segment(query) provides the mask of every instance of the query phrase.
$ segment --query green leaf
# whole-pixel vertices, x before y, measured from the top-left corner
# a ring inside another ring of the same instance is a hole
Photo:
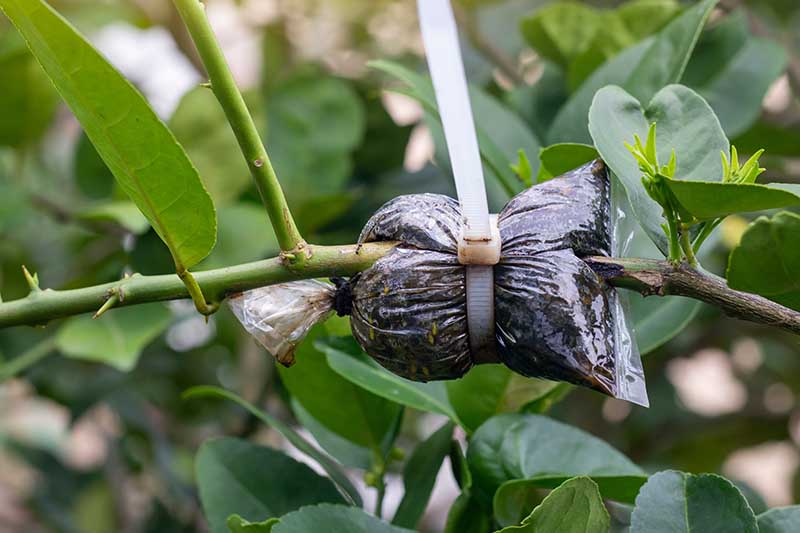
[[[636,500],[636,505],[631,518],[631,533],[668,533],[715,531],[733,531],[745,533],[758,533],[755,516],[741,492],[728,480],[713,474],[693,475],[675,471],[664,471],[653,475],[642,488]]]
[[[503,365],[479,365],[474,367],[462,378],[446,382],[447,393],[449,401],[467,431],[472,432],[492,416],[500,413],[517,411],[523,406],[545,395],[558,385],[554,382],[537,379],[527,378],[513,372]]]
[[[197,87],[184,95],[169,122],[170,127],[178,141],[184,148],[199,172],[203,182],[217,206],[225,205],[237,199],[250,185],[251,179],[249,170],[230,125],[219,103],[211,90],[205,87]],[[253,98],[246,98],[255,117],[260,116],[253,104]]]
[[[478,429],[471,440],[467,458],[473,475],[474,486],[482,497],[494,498],[494,506],[496,511],[504,506],[495,492],[504,483],[511,480],[536,478],[542,476],[554,476],[570,477],[584,475],[593,477],[618,478],[642,476],[643,471],[622,454],[597,438],[580,430],[545,417],[531,414],[517,414],[495,416]],[[506,525],[518,522],[520,517],[514,517]]]
[[[140,235],[147,232],[150,227],[149,223],[134,204],[128,201],[110,201],[96,204],[84,210],[80,211],[77,215],[79,219],[89,221],[112,222],[118,224],[135,235]]]
[[[719,152],[729,152],[729,145],[719,122],[706,102],[692,90],[679,85],[672,85],[660,90],[645,109],[636,99],[619,87],[607,87],[598,92],[591,107],[589,118],[590,130],[596,146],[604,160],[624,185],[632,209],[643,229],[663,254],[667,255],[668,243],[661,226],[664,221],[662,208],[649,197],[641,182],[642,173],[636,160],[625,147],[625,142],[631,142],[635,133],[645,139],[651,122],[656,122],[658,131],[658,155],[660,163],[668,161],[673,148],[678,156],[676,176],[683,180],[722,180],[722,168]]]
[[[702,304],[696,300],[684,297],[670,296],[661,298],[645,297],[638,294],[630,294],[630,314],[633,318],[635,334],[640,354],[645,355],[655,350],[673,338],[690,324],[700,310]]]
[[[230,532],[231,533],[271,533],[272,529],[280,520],[277,518],[272,518],[259,522],[251,522],[242,518],[241,516],[235,514],[228,517],[226,524]]]
[[[284,384],[293,397],[299,402],[308,413],[330,430],[347,439],[380,455],[386,436],[393,431],[397,419],[401,412],[401,406],[355,384],[338,373],[330,366],[325,353],[316,348],[314,344],[315,340],[325,335],[327,324],[313,328],[308,336],[298,348],[296,354],[296,363],[290,368],[279,366],[278,371]]]
[[[17,41],[16,35],[8,33],[0,36],[0,95],[0,118],[0,146],[20,147],[40,138],[52,121],[58,102],[58,98],[51,84],[22,43]]]
[[[301,426],[310,432],[318,444],[338,462],[346,466],[367,470],[371,467],[373,460],[373,453],[370,449],[357,445],[332,431],[311,416],[295,398],[291,398],[291,407]]]
[[[267,214],[261,204],[240,202],[235,204],[221,207],[218,211],[218,241],[212,253],[199,264],[198,268],[207,269],[215,269],[257,260],[277,253],[280,249]]]
[[[168,247],[179,270],[193,266],[211,252],[216,238],[216,224],[214,206],[197,173],[185,153],[166,126],[161,122],[139,92],[124,78],[79,34],[60,16],[41,0],[0,0],[0,6],[26,40],[31,50],[78,120],[123,189],[136,204]]]
[[[455,500],[448,513],[444,533],[486,533],[490,526],[491,518],[488,507],[483,505],[472,493],[472,477],[469,466],[463,454],[460,444],[454,440],[451,447],[450,458],[451,469],[455,479],[462,492]]]
[[[454,427],[452,423],[448,422],[424,441],[418,444],[404,466],[403,472],[404,494],[391,523],[402,527],[415,528],[426,509],[443,461],[449,455]]]
[[[738,213],[751,212],[800,205],[800,185],[784,184],[776,184],[766,185],[745,183],[673,180],[667,178],[666,185],[672,191],[680,206],[681,210],[690,214],[699,220],[710,220]]]
[[[757,516],[757,521],[759,533],[794,533],[800,530],[800,507],[799,505],[771,509]]]
[[[598,157],[598,153],[594,146],[576,143],[561,143],[552,145],[542,149],[539,154],[540,163],[539,172],[537,180],[540,183],[561,175],[582,165]]]
[[[317,474],[309,467],[276,450],[233,438],[224,437],[206,441],[198,452],[195,463],[196,479],[205,515],[212,533],[223,533],[228,531],[227,518],[235,513],[248,520],[255,521],[281,516],[304,506],[324,502],[338,503],[344,501],[330,480]]]
[[[352,153],[361,143],[366,128],[366,112],[358,95],[348,82],[327,76],[303,73],[283,81],[266,94],[267,122],[267,145],[277,173],[281,178],[290,202],[300,202],[310,197],[338,193],[344,188],[352,170]]]
[[[470,87],[470,96],[481,155],[487,175],[493,175],[506,193],[510,195],[521,190],[520,183],[509,165],[517,159],[518,150],[522,149],[528,154],[538,153],[540,146],[539,141],[522,120],[513,112],[488,94],[475,87]],[[444,168],[450,168],[432,85],[428,78],[415,73],[399,65],[384,61],[377,61],[369,64],[407,84],[408,88],[405,93],[420,102],[426,110],[430,119],[428,123],[437,146],[437,159]],[[534,164],[533,173],[538,170]]]
[[[525,40],[541,56],[565,67],[590,45],[595,36],[602,29],[602,18],[599,10],[576,2],[565,1],[549,5],[520,20],[520,29]]]
[[[82,194],[88,198],[95,199],[104,199],[112,196],[115,186],[114,176],[100,157],[95,148],[85,133],[81,132],[74,147],[72,172],[74,181]]]
[[[641,101],[647,101],[666,85],[679,82],[682,77],[705,23],[718,0],[702,0],[676,18],[659,33],[638,64],[631,72],[623,86],[636,98]]]
[[[547,496],[519,526],[510,526],[501,530],[502,533],[511,533],[515,531],[522,533],[529,533],[554,531],[569,533],[602,532],[608,531],[610,524],[610,518],[604,504],[597,486],[589,477],[576,477],[566,481],[551,492]]]
[[[83,360],[103,363],[122,371],[129,371],[134,368],[143,349],[165,331],[172,321],[172,314],[163,304],[155,303],[131,307],[125,307],[109,311],[96,319],[87,315],[68,319],[56,335],[56,343],[59,350],[67,357]]]
[[[719,118],[727,135],[733,137],[746,131],[760,116],[764,97],[771,85],[786,68],[787,60],[786,52],[780,45],[766,38],[751,36],[748,19],[744,10],[737,10],[701,37],[697,50],[687,68],[684,83],[698,91],[709,103]]]
[[[315,344],[326,356],[329,367],[340,376],[364,390],[391,401],[423,411],[438,413],[447,416],[457,423],[463,426],[447,397],[447,392],[444,382],[435,382],[423,383],[411,381],[398,376],[381,367],[364,353],[352,337],[341,337],[324,339]]]
[[[278,432],[298,450],[317,462],[328,475],[338,486],[346,498],[352,503],[359,506],[362,504],[360,495],[357,490],[352,484],[343,469],[293,429],[285,423],[250,404],[232,392],[217,387],[207,386],[197,386],[183,392],[183,398],[188,399],[204,397],[213,397],[225,399],[232,401]]]
[[[412,533],[410,530],[391,525],[357,508],[338,505],[322,504],[305,507],[283,516],[278,524],[274,526],[272,533],[300,533],[321,532],[325,531],[347,533]]]
[[[596,92],[606,85],[619,85],[643,100],[649,100],[660,88],[680,81],[687,62],[693,51],[699,35],[716,0],[704,0],[685,11],[669,23],[655,36],[626,49],[599,68],[583,83],[557,115],[548,135],[549,143],[568,142],[590,143],[591,139],[586,127],[586,120]]]
[[[797,274],[800,270],[800,215],[788,212],[781,212],[771,218],[760,217],[750,225],[742,236],[740,243],[731,253],[727,271],[728,285],[732,288],[761,295],[794,309],[800,311],[800,279]]]

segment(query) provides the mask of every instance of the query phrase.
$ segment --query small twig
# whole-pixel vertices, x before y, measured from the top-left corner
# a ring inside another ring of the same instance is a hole
[[[38,343],[19,356],[7,362],[0,367],[0,383],[17,375],[32,366],[52,353],[56,349],[55,337],[51,336]]]
[[[671,295],[688,297],[716,306],[729,316],[740,319],[770,326],[800,335],[800,313],[760,296],[731,289],[724,279],[698,271],[684,263],[675,265],[667,261],[600,257],[596,256],[583,259],[591,268],[612,285],[636,291],[645,296],[658,295],[658,296]]]
[[[282,251],[302,250],[306,245],[295,223],[269,157],[253,119],[238,88],[206,15],[204,5],[198,0],[172,0],[192,38],[210,79],[211,87],[223,110],[236,138],[270,219]],[[298,258],[305,259],[304,254],[298,254]]]
[[[511,58],[487,39],[480,30],[474,16],[457,4],[453,4],[454,15],[460,27],[464,32],[472,45],[477,51],[498,68],[503,75],[510,79],[511,82],[516,85],[525,85],[526,81]]]

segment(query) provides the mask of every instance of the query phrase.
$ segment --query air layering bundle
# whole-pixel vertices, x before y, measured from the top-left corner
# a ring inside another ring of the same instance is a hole
[[[598,160],[550,181],[525,190],[509,201],[497,218],[502,244],[500,262],[494,266],[494,342],[477,354],[470,347],[467,314],[466,269],[458,260],[458,242],[462,221],[458,201],[446,196],[430,194],[401,196],[385,204],[366,224],[359,241],[397,241],[401,244],[367,270],[337,287],[317,281],[300,281],[256,289],[233,298],[229,305],[248,331],[284,364],[292,364],[294,347],[314,324],[336,310],[341,314],[351,314],[351,331],[365,352],[390,371],[416,381],[457,379],[478,363],[502,363],[521,375],[564,381],[584,386],[646,406],[647,400],[641,364],[617,294],[580,257],[611,254],[616,208],[612,210],[610,181],[606,166]]]

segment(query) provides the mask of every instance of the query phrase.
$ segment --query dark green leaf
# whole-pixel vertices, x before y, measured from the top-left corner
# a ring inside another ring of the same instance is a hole
[[[531,533],[555,531],[569,533],[602,532],[608,531],[610,524],[610,518],[604,504],[596,483],[587,477],[576,477],[566,481],[552,491],[532,513],[522,521],[521,526],[510,526],[503,529],[501,533],[511,533],[517,531],[521,533],[527,532]]]
[[[398,376],[381,367],[365,354],[352,337],[322,339],[316,346],[326,354],[329,367],[340,376],[361,388],[385,399],[423,411],[435,412],[449,417],[458,424],[463,426],[448,399],[444,382],[435,382],[423,383],[411,381]]]
[[[773,82],[785,69],[787,60],[785,50],[776,43],[764,38],[751,36],[748,19],[744,10],[738,10],[702,36],[696,51],[687,68],[683,83],[695,89],[707,100],[718,116],[727,135],[733,137],[746,131],[758,118],[761,112],[763,98]]]
[[[110,201],[96,204],[78,213],[77,218],[81,220],[99,222],[111,222],[117,224],[133,234],[138,235],[145,233],[149,230],[150,226],[147,220],[132,202],[126,201]]]
[[[97,199],[111,197],[115,186],[114,176],[100,157],[95,148],[85,133],[81,132],[75,145],[73,157],[73,177],[81,193],[88,198]]]
[[[217,205],[220,206],[235,200],[247,189],[251,182],[250,172],[231,128],[219,103],[211,90],[205,87],[197,87],[183,96],[169,123],[174,135],[184,148],[197,168],[203,182]],[[249,98],[251,110],[254,106]],[[258,117],[258,113],[253,114]]]
[[[392,523],[402,527],[415,528],[425,511],[443,461],[450,451],[451,447],[451,440],[454,427],[452,423],[448,422],[424,441],[418,444],[404,466],[403,472],[404,494],[393,519]]]
[[[155,303],[141,306],[113,309],[95,320],[89,315],[70,318],[58,332],[56,336],[57,347],[65,356],[76,359],[92,361],[107,364],[121,371],[129,371],[134,368],[143,349],[166,329],[172,321],[172,314],[163,304]]]
[[[673,193],[683,211],[687,212],[699,220],[709,220],[733,214],[766,210],[800,205],[800,185],[784,184],[774,184],[770,185],[700,181],[666,180],[667,186]]]
[[[277,518],[272,518],[259,522],[251,522],[242,518],[241,516],[234,514],[227,518],[226,524],[230,532],[231,533],[270,533],[275,524],[281,521]]]
[[[539,155],[540,163],[539,172],[537,180],[540,183],[561,175],[582,165],[598,157],[598,152],[593,146],[576,143],[560,143],[542,149]]]
[[[518,150],[522,149],[528,154],[537,154],[540,147],[539,142],[522,120],[510,110],[488,94],[475,87],[470,87],[470,93],[477,135],[484,166],[489,175],[494,175],[498,182],[509,195],[521,190],[521,184],[509,166],[517,159]],[[449,160],[443,140],[433,88],[429,79],[393,63],[380,61],[371,63],[372,66],[395,77],[405,83],[409,88],[406,93],[417,100],[424,106],[430,117],[429,126],[435,141],[437,140],[437,159],[444,167],[449,169]],[[539,169],[534,168],[534,173]]]
[[[642,174],[635,159],[625,147],[625,142],[631,142],[635,133],[645,140],[650,122],[657,122],[659,161],[666,165],[673,148],[677,156],[676,177],[682,180],[722,180],[721,152],[729,153],[729,144],[714,113],[703,99],[690,89],[679,85],[671,85],[661,90],[644,110],[636,99],[619,87],[607,87],[597,93],[590,112],[590,129],[597,148],[604,160],[619,178],[626,190],[632,209],[644,230],[662,252],[666,254],[668,247],[661,225],[664,221],[662,208],[649,197],[641,182]]]
[[[0,39],[0,95],[0,118],[0,146],[8,146],[19,147],[36,140],[43,134],[52,121],[58,102],[58,98],[51,84],[21,41],[10,43],[13,36],[9,34]]]
[[[340,533],[412,533],[410,530],[391,525],[357,508],[326,504],[308,506],[286,515],[281,518],[280,523],[273,528],[272,533],[306,533],[327,531]]]
[[[361,499],[357,490],[352,484],[343,469],[293,429],[285,423],[250,404],[232,392],[217,387],[205,386],[198,386],[185,391],[182,397],[186,399],[205,397],[214,397],[226,399],[234,402],[260,420],[277,431],[298,450],[317,462],[329,476],[340,488],[348,500],[355,505],[361,506]]]
[[[542,62],[542,74],[535,84],[519,86],[506,93],[506,101],[526,122],[538,139],[546,139],[548,131],[559,110],[564,104],[568,97],[566,82],[562,69],[547,60]]]
[[[213,204],[195,169],[173,135],[159,119],[139,92],[124,78],[79,34],[42,0],[0,0],[0,6],[26,40],[33,53],[77,118],[123,189],[136,204],[168,247],[178,268],[189,268],[209,254],[216,240],[216,222]]]
[[[730,287],[764,296],[796,310],[800,310],[800,246],[800,215],[788,212],[782,212],[771,218],[761,217],[752,223],[744,233],[740,243],[731,253],[727,273],[728,283]]]
[[[800,506],[793,506],[771,509],[757,516],[757,521],[759,533],[794,533],[800,530]]]
[[[222,207],[218,210],[218,241],[213,251],[198,267],[204,269],[214,269],[262,259],[267,256],[276,254],[280,249],[266,212],[260,204],[240,202],[235,204]]]
[[[447,391],[449,402],[468,431],[473,431],[491,417],[501,413],[518,411],[522,406],[543,396],[557,386],[555,382],[524,377],[513,372],[503,365],[480,365],[473,367],[463,378],[446,382]]]
[[[212,533],[223,533],[228,531],[227,518],[235,513],[249,521],[257,521],[280,516],[305,506],[323,502],[337,503],[344,501],[330,480],[317,474],[307,466],[274,449],[260,446],[238,439],[225,437],[211,440],[204,443],[197,454],[195,466],[197,482],[204,511]]]
[[[455,500],[448,513],[444,533],[486,533],[489,529],[491,522],[491,518],[481,505],[475,500],[471,496],[468,492],[462,492]]]
[[[745,533],[758,533],[756,518],[744,497],[730,481],[713,474],[693,475],[675,471],[664,471],[653,475],[642,488],[636,500],[636,506],[632,515],[631,533],[670,533],[716,531],[733,531]]]
[[[325,335],[327,324],[314,327],[306,339],[298,348],[296,354],[296,363],[290,368],[278,367],[282,381],[292,395],[308,413],[330,430],[355,443],[379,454],[386,437],[393,429],[402,407],[355,384],[338,373],[330,366],[324,353],[314,346],[315,340]]]

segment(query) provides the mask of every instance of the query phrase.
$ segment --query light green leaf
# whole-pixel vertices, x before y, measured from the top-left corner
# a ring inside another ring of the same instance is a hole
[[[560,143],[543,148],[539,154],[540,163],[539,172],[537,180],[540,183],[561,175],[582,165],[598,157],[598,153],[594,146],[576,143]]]
[[[161,122],[139,92],[124,78],[79,34],[42,0],[0,0],[0,6],[26,40],[31,50],[79,121],[122,188],[136,204],[169,248],[178,269],[189,268],[205,257],[213,247],[216,236],[216,224],[213,204],[198,175],[185,153],[166,126]]]
[[[89,221],[114,222],[134,234],[139,235],[148,231],[150,225],[147,220],[133,203],[128,201],[110,201],[93,205],[87,209],[81,211],[77,214],[79,219]]]
[[[473,431],[491,417],[500,413],[517,411],[523,406],[545,395],[558,385],[554,382],[537,379],[527,378],[513,372],[503,365],[479,365],[474,367],[462,378],[446,382],[447,393],[449,402],[468,431]]]
[[[36,140],[43,134],[52,121],[58,102],[58,97],[49,81],[18,37],[12,32],[0,35],[0,95],[0,118],[0,146],[18,147]]]
[[[154,303],[131,307],[126,307],[110,310],[95,320],[89,315],[70,318],[58,332],[56,336],[57,348],[67,357],[107,364],[121,371],[129,371],[134,368],[143,349],[167,329],[172,321],[172,314],[163,304]]]
[[[794,533],[800,530],[800,505],[791,506],[771,509],[757,516],[757,521],[759,533]]]
[[[601,30],[602,24],[601,12],[595,8],[576,2],[566,1],[549,5],[536,11],[531,15],[520,20],[520,28],[523,36],[529,45],[536,50],[539,55],[565,67],[590,45],[597,33]]]
[[[641,354],[645,355],[658,348],[674,337],[689,325],[696,316],[700,309],[702,304],[696,300],[684,297],[670,296],[661,298],[651,297],[645,297],[638,294],[630,294],[630,315],[633,319],[637,345]]]
[[[358,508],[337,505],[321,504],[306,507],[283,516],[278,524],[273,527],[272,533],[299,533],[322,532],[326,531],[340,533],[411,533],[413,531],[388,524]]]
[[[626,49],[599,68],[583,83],[557,115],[548,135],[549,143],[568,142],[590,143],[591,139],[586,127],[586,119],[596,92],[606,85],[619,85],[646,101],[650,99],[662,87],[679,82],[709,13],[718,0],[705,0],[688,9],[676,17],[655,36]]]
[[[211,89],[204,87],[197,87],[184,95],[169,122],[170,127],[177,139],[184,148],[199,172],[201,179],[218,207],[236,200],[249,186],[251,182],[250,172],[233,132],[219,103]],[[260,117],[252,97],[247,97],[248,104],[255,117]]]
[[[636,505],[631,518],[631,533],[683,533],[713,531],[733,531],[744,533],[757,533],[756,517],[739,490],[729,481],[719,476],[711,474],[693,475],[675,471],[664,471],[653,475],[642,488],[636,500]]]
[[[187,399],[206,397],[213,397],[225,399],[232,401],[278,432],[298,450],[317,462],[328,475],[340,488],[344,496],[352,503],[359,506],[363,503],[357,490],[352,484],[343,469],[288,425],[280,420],[257,408],[232,392],[214,386],[196,386],[184,392],[182,398]]]
[[[589,118],[592,137],[600,154],[624,186],[633,211],[644,230],[662,253],[667,254],[668,244],[661,225],[664,221],[662,208],[649,197],[641,182],[642,173],[636,160],[623,144],[632,141],[634,134],[646,139],[650,122],[656,122],[658,131],[658,154],[660,162],[667,163],[673,148],[678,156],[676,176],[682,180],[722,180],[722,168],[719,152],[729,152],[729,145],[719,122],[706,102],[692,90],[679,85],[670,85],[656,94],[646,109],[632,96],[619,87],[607,87],[598,92],[591,107]]]
[[[566,481],[551,492],[547,496],[519,526],[510,526],[502,529],[500,533],[510,533],[514,532],[527,533],[556,531],[566,533],[606,532],[610,526],[610,518],[602,499],[596,483],[587,477],[576,477]]]
[[[276,450],[233,438],[224,437],[206,441],[198,452],[195,463],[196,477],[203,509],[212,533],[227,533],[227,518],[236,513],[248,521],[258,521],[278,517],[307,505],[325,502],[339,503],[343,500],[333,483],[328,479],[317,474],[309,467]]]
[[[728,284],[731,288],[759,294],[791,308],[800,311],[800,239],[800,215],[788,212],[781,212],[771,218],[761,217],[752,223],[744,233],[739,244],[731,253],[727,273]]]
[[[296,354],[296,363],[288,368],[279,366],[278,371],[285,386],[291,394],[311,416],[330,430],[354,443],[381,454],[387,436],[393,431],[398,417],[401,411],[401,406],[355,384],[338,373],[330,366],[325,353],[314,346],[315,339],[325,336],[327,325],[319,325],[312,329],[308,336],[298,348]]]
[[[280,520],[277,518],[272,518],[259,522],[251,522],[242,518],[241,516],[235,514],[228,517],[226,523],[230,533],[271,533],[272,529]]]
[[[340,376],[361,388],[385,399],[423,411],[434,412],[447,416],[460,425],[464,425],[459,419],[448,399],[444,382],[432,382],[424,383],[408,380],[394,374],[383,368],[365,354],[352,337],[326,338],[317,343],[317,348],[325,354],[330,368]]]
[[[426,509],[440,469],[451,448],[451,441],[454,428],[452,423],[448,422],[424,441],[417,445],[405,465],[403,471],[404,494],[391,523],[402,527],[415,528]]]
[[[759,211],[800,205],[800,185],[784,184],[774,184],[768,185],[725,182],[666,180],[667,187],[672,191],[679,204],[681,210],[700,220],[710,220],[738,213]]]

